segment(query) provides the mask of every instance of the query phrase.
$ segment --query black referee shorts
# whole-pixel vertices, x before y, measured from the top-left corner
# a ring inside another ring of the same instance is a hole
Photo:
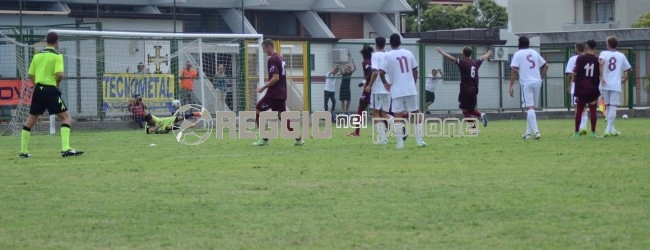
[[[67,111],[67,107],[61,98],[61,94],[60,90],[56,87],[48,85],[37,84],[34,88],[29,114],[36,115],[42,115],[46,109],[50,115],[55,114],[61,113]]]

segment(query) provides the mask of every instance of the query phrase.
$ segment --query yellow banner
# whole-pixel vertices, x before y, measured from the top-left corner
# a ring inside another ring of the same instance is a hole
[[[173,111],[171,103],[174,97],[175,80],[173,74],[139,74],[117,73],[108,73],[103,75],[103,102],[104,111],[122,111],[128,107],[128,103],[133,99],[136,94],[140,94],[143,102],[147,105],[150,111],[157,111],[168,110]]]

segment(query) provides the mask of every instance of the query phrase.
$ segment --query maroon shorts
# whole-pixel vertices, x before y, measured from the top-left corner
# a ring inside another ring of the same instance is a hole
[[[458,99],[459,103],[459,108],[462,109],[468,110],[472,110],[476,109],[477,101],[477,95],[476,88],[472,87],[464,87],[466,88],[461,88]]]
[[[598,88],[598,84],[590,82],[584,82],[575,84],[574,95],[577,104],[585,105],[590,103],[596,101],[601,94]]]
[[[264,111],[270,110],[275,111],[282,112],[286,111],[286,100],[282,99],[267,98],[265,95],[257,104],[256,107],[257,110]]]
[[[587,105],[595,101],[597,101],[600,95],[599,91],[597,89],[596,92],[595,92],[585,95],[577,96],[579,95],[573,95],[575,96],[575,100],[577,105]]]

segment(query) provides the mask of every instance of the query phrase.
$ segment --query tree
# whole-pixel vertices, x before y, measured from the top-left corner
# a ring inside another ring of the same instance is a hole
[[[506,8],[502,7],[498,5],[492,0],[479,0],[477,4],[477,12],[476,19],[477,21],[475,27],[478,28],[487,28],[500,27],[507,26],[508,20],[508,16]]]
[[[461,7],[456,7],[437,5],[431,5],[426,8],[426,11],[421,12],[423,21],[421,25],[421,31],[458,29],[463,28],[489,28],[506,26],[508,21],[508,17],[506,9],[498,5],[492,0],[480,0],[474,5],[468,5]],[[406,17],[407,32],[418,32],[416,19],[415,15],[410,15]],[[427,1],[425,0],[408,0],[412,5],[418,2]]]
[[[425,13],[422,16],[424,20],[421,27],[421,31],[440,30],[446,30],[464,28],[473,26],[474,22],[474,17],[470,13],[472,12],[466,9],[472,6],[461,7],[459,8],[449,6],[435,5],[429,7]],[[417,31],[417,23],[413,22],[411,29]]]
[[[418,14],[418,5],[420,9],[419,14],[423,15],[425,13],[429,6],[429,0],[408,0],[408,4],[410,5],[413,10],[413,12],[409,13],[406,18],[406,22],[407,32],[417,32],[418,30],[417,24],[415,21],[417,17]]]
[[[413,14],[417,16],[417,11],[416,7],[419,5],[421,9],[421,13],[424,13],[427,9],[429,5],[429,1],[427,0],[408,0],[408,4],[413,8],[414,12]]]
[[[639,28],[650,27],[650,11],[648,12],[642,16],[635,22],[632,25],[633,28]]]

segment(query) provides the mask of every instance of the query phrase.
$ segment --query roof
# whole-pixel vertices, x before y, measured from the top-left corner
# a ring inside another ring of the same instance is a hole
[[[416,33],[405,33],[401,35],[405,38],[420,38],[420,43],[443,43],[452,44],[457,43],[480,44],[492,44],[490,45],[498,44],[503,45],[508,41],[500,39],[500,33],[499,29],[459,29],[455,30],[445,30]]]
[[[174,0],[113,0],[109,1],[100,1],[100,6],[124,5],[131,6],[173,7],[176,2],[176,7],[227,9],[232,8],[241,9],[243,4],[244,9],[249,10],[301,11],[309,10],[321,12],[342,12],[365,13],[391,13],[413,11],[406,0],[298,0]],[[97,0],[23,0],[23,2],[39,5],[50,5],[46,9],[69,10],[66,4],[76,4],[93,5],[97,4]]]

